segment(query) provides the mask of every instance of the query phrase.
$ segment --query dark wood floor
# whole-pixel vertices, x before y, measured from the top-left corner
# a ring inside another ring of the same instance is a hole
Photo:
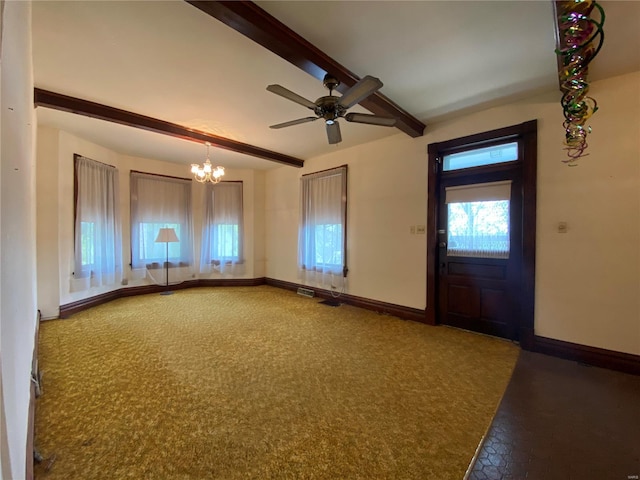
[[[470,480],[498,480],[502,479],[533,480],[627,480],[640,478],[640,377],[576,363],[540,354],[522,351],[508,387],[487,435],[466,477]]]

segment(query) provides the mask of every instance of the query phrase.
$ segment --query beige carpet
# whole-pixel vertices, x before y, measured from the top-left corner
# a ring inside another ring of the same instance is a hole
[[[344,305],[334,309],[281,289],[262,287],[201,288],[178,291],[171,296],[151,295],[121,299],[74,315],[71,319],[43,322],[40,331],[40,366],[43,373],[44,393],[37,402],[36,445],[44,457],[56,460],[36,465],[36,477],[55,479],[385,479],[461,479],[504,391],[518,355],[518,348],[509,342],[444,327],[432,327]]]

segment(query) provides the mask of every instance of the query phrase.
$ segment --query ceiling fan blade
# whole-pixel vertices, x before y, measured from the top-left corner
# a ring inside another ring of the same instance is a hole
[[[299,119],[290,121],[270,126],[269,128],[276,129],[292,126],[317,120],[320,117],[307,117]]]
[[[341,136],[340,127],[337,121],[330,124],[326,123],[326,128],[329,144],[336,144],[341,142],[342,140]]]
[[[358,113],[348,113],[343,117],[350,122],[366,124],[382,126],[395,126],[397,121],[395,118],[383,117],[375,115],[366,114]]]
[[[313,102],[281,86],[281,85],[274,84],[268,86],[267,90],[308,108],[314,110],[316,106]]]
[[[338,103],[340,105],[347,109],[356,104],[382,87],[383,83],[377,78],[367,75],[360,80],[343,94]]]

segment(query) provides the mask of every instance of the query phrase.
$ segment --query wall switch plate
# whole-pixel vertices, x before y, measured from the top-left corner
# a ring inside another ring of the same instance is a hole
[[[424,225],[417,225],[416,228],[416,233],[419,234],[426,234],[426,226]]]
[[[410,228],[410,234],[413,235],[416,233],[416,229],[415,226],[411,225]]]

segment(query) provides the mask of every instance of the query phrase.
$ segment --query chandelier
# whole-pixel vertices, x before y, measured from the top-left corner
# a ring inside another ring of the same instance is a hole
[[[191,171],[194,175],[195,180],[201,183],[210,182],[215,184],[220,182],[221,179],[225,172],[224,167],[220,166],[213,167],[209,158],[209,147],[212,145],[208,142],[206,142],[207,150],[206,160],[202,166],[198,164],[191,164]]]

